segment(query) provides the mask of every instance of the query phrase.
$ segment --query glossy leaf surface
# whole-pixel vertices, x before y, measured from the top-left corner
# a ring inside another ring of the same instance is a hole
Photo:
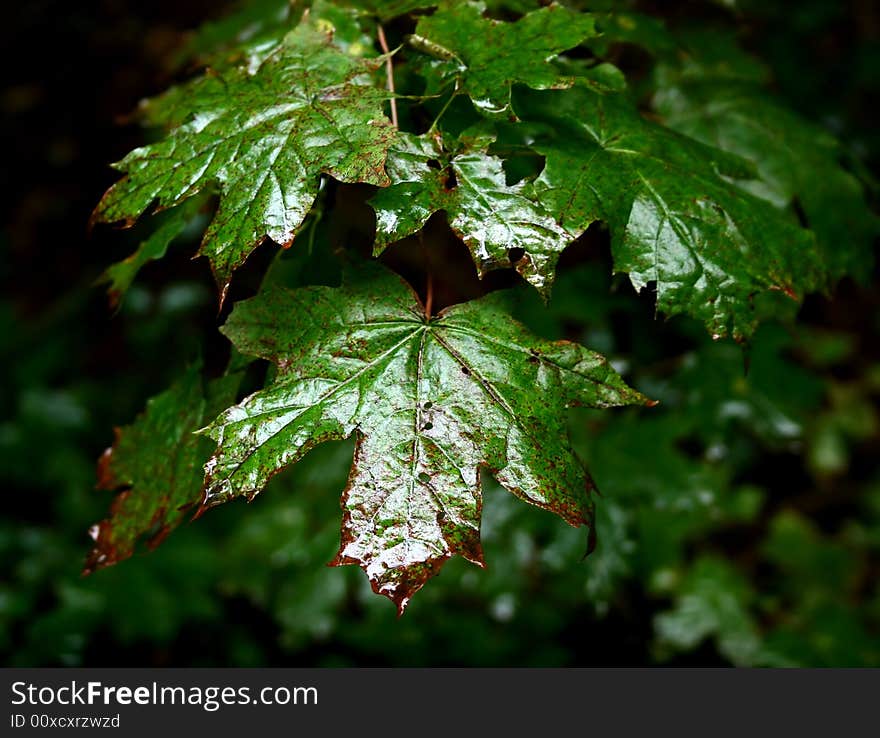
[[[446,4],[433,14],[420,20],[410,41],[411,45],[436,59],[437,63],[429,69],[444,79],[456,79],[459,90],[469,95],[475,107],[486,115],[511,114],[511,88],[515,82],[537,89],[566,88],[574,81],[562,75],[552,62],[554,56],[597,34],[593,17],[587,14],[577,13],[555,4],[527,14],[514,23],[485,18],[483,3],[460,2]],[[429,89],[443,85],[431,83]]]
[[[290,245],[317,196],[320,174],[328,174],[343,182],[388,183],[384,168],[387,149],[393,139],[393,130],[381,109],[387,94],[361,77],[380,62],[357,59],[333,47],[331,35],[303,22],[270,52],[254,72],[242,67],[206,76],[191,86],[185,103],[190,119],[172,131],[167,138],[129,153],[117,166],[128,175],[107,191],[94,216],[101,221],[132,221],[155,201],[163,208],[176,205],[202,190],[220,189],[220,207],[205,234],[200,253],[208,256],[221,290],[226,292],[231,274],[266,236],[283,245]],[[181,119],[180,99],[175,101],[174,120]]]
[[[344,517],[341,545],[334,564],[356,563],[364,568],[374,589],[392,599],[400,609],[446,559],[456,554],[483,565],[479,531],[481,503],[480,469],[489,469],[503,487],[531,504],[553,511],[575,527],[591,523],[591,482],[568,444],[564,408],[575,405],[603,407],[647,402],[627,386],[602,357],[574,343],[539,340],[509,318],[503,307],[506,295],[498,294],[448,309],[428,321],[415,295],[399,277],[371,264],[351,270],[343,288],[311,287],[294,291],[272,290],[237,306],[224,330],[241,352],[274,361],[278,369],[274,383],[222,414],[206,431],[219,445],[207,466],[205,505],[214,505],[238,496],[254,497],[278,470],[297,461],[319,442],[357,435],[353,468],[343,497]]]
[[[751,178],[754,173],[745,161],[672,132],[640,116],[624,98],[575,89],[561,93],[544,93],[543,99],[534,99],[536,114],[551,124],[533,146],[546,157],[546,167],[534,184],[542,202],[574,238],[595,221],[604,221],[611,229],[615,271],[627,273],[637,290],[654,285],[659,309],[670,315],[686,313],[703,321],[714,335],[750,336],[756,322],[752,299],[759,292],[776,289],[798,300],[820,283],[821,261],[813,236],[771,205],[738,189],[727,178]]]
[[[514,266],[524,278],[547,297],[555,274],[555,265],[564,248],[573,240],[571,235],[556,222],[552,212],[541,203],[528,182],[507,185],[502,160],[485,151],[491,139],[475,142],[454,156],[443,155],[438,142],[428,137],[417,137],[404,134],[389,154],[387,170],[393,186],[380,190],[370,201],[377,214],[376,252],[381,252],[387,244],[418,232],[434,212],[445,210],[451,227],[465,241],[481,276],[493,269]],[[523,254],[512,260],[518,249]],[[438,160],[445,164],[442,169],[437,167]]]
[[[749,78],[709,65],[707,69],[694,63],[680,66],[662,65],[658,71],[658,88],[653,104],[667,126],[693,138],[746,158],[754,164],[761,180],[744,184],[750,191],[782,208],[801,208],[807,224],[816,234],[828,275],[833,281],[846,274],[865,276],[871,266],[871,243],[878,232],[878,221],[867,208],[862,187],[858,180],[841,166],[844,151],[838,141],[822,128],[806,121],[777,102]]]

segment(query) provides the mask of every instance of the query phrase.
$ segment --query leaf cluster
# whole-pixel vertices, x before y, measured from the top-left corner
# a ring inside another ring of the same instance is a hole
[[[827,290],[843,275],[865,276],[878,221],[865,205],[862,183],[842,165],[842,144],[773,99],[767,70],[725,36],[670,31],[659,21],[619,7],[591,13],[569,5],[492,2],[315,2],[305,8],[274,2],[257,2],[195,37],[190,47],[205,73],[141,105],[142,119],[165,134],[117,162],[123,177],[106,192],[93,220],[131,224],[148,210],[171,212],[134,255],[105,274],[118,301],[143,265],[163,256],[175,238],[210,213],[198,254],[208,258],[224,304],[237,271],[263,241],[298,250],[347,184],[371,186],[373,257],[419,234],[441,212],[481,276],[512,269],[553,308],[559,259],[569,246],[601,228],[608,234],[612,271],[652,296],[657,312],[694,317],[714,337],[749,341],[762,318],[785,317],[809,293]],[[480,533],[484,472],[517,497],[555,513],[574,526],[593,525],[593,482],[576,453],[566,426],[567,409],[657,404],[627,385],[607,359],[575,342],[540,339],[512,317],[507,290],[436,311],[431,269],[423,299],[395,274],[354,254],[353,244],[339,244],[345,266],[342,285],[286,288],[276,269],[255,297],[235,305],[223,330],[239,354],[273,364],[264,388],[240,398],[232,366],[221,379],[204,380],[195,369],[150,405],[110,451],[105,464],[107,486],[126,488],[115,501],[111,518],[98,526],[90,568],[130,556],[139,537],[158,541],[195,505],[200,511],[242,495],[251,500],[273,476],[321,443],[355,436],[354,462],[343,496],[343,530],[334,564],[359,563],[375,589],[402,607],[453,554],[483,565]],[[682,418],[641,419],[608,453],[641,436],[697,433],[714,400],[702,397]],[[619,60],[628,48],[638,47],[651,61],[638,75]],[[765,433],[785,436],[785,413],[765,416]],[[725,482],[711,476],[699,482],[701,493]],[[630,487],[650,489],[653,470]],[[217,444],[209,457],[202,446],[206,435]]]

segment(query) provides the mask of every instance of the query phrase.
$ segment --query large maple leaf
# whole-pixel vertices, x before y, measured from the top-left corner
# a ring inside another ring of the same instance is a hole
[[[278,369],[273,383],[220,415],[206,430],[219,446],[206,466],[206,507],[240,496],[253,498],[279,469],[295,462],[319,442],[358,435],[353,467],[343,497],[344,517],[341,545],[333,564],[360,564],[377,592],[390,597],[402,611],[411,597],[447,558],[457,554],[482,566],[480,469],[491,471],[502,486],[529,503],[555,512],[574,527],[591,523],[591,481],[568,443],[565,408],[575,405],[605,407],[648,402],[637,392],[628,388],[604,358],[574,343],[545,341],[530,334],[504,311],[505,295],[497,293],[426,318],[416,295],[399,277],[372,263],[350,269],[342,288],[272,289],[236,306],[224,330],[241,352],[273,361]]]
[[[748,338],[756,325],[753,297],[758,293],[776,289],[798,300],[822,284],[823,264],[813,235],[771,204],[742,190],[732,180],[754,178],[755,172],[746,161],[673,132],[641,116],[623,95],[600,95],[580,87],[563,93],[532,93],[534,117],[549,123],[544,134],[536,137],[532,147],[546,157],[546,166],[533,184],[540,201],[574,237],[595,221],[604,221],[611,230],[615,271],[627,273],[637,290],[654,284],[658,308],[670,315],[686,313],[704,322],[712,334]]]
[[[317,197],[320,174],[330,175],[341,181],[388,185],[383,163],[395,132],[381,109],[388,93],[373,85],[366,74],[376,69],[382,60],[363,60],[345,53],[333,45],[332,36],[304,21],[261,57],[256,71],[243,66],[207,74],[186,88],[186,94],[173,95],[151,117],[176,122],[187,119],[162,140],[131,152],[116,166],[127,175],[108,190],[95,211],[95,220],[132,222],[155,201],[161,209],[176,205],[204,189],[219,189],[221,205],[208,228],[199,253],[208,256],[222,293],[226,291],[231,275],[266,236],[285,246],[290,244]]]
[[[816,234],[828,276],[833,281],[847,274],[864,278],[870,272],[873,240],[880,229],[880,221],[866,206],[865,193],[858,179],[840,165],[846,149],[827,130],[804,119],[777,102],[763,88],[762,67],[728,41],[722,48],[722,60],[715,64],[706,63],[705,57],[713,58],[718,41],[714,33],[687,36],[690,57],[659,65],[655,73],[657,89],[652,103],[667,126],[690,137],[741,156],[754,164],[761,177],[760,181],[743,183],[750,191],[782,208],[799,207],[808,225]]]

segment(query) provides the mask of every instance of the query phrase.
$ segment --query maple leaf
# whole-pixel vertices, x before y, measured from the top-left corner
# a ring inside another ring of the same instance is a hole
[[[155,111],[152,116],[181,121],[185,106],[190,121],[178,126],[165,139],[133,151],[115,166],[127,175],[109,189],[95,211],[95,220],[132,222],[155,200],[161,209],[175,205],[206,189],[219,188],[220,206],[205,234],[199,253],[209,258],[223,296],[232,274],[266,236],[286,247],[291,243],[317,196],[321,173],[345,182],[363,182],[381,186],[389,184],[383,165],[395,132],[381,110],[388,93],[371,85],[365,74],[378,68],[382,60],[362,60],[344,53],[332,44],[332,35],[303,22],[262,58],[256,71],[241,66],[206,75],[188,87],[188,96],[172,95],[167,110]]]
[[[441,87],[446,79],[457,79],[459,91],[469,95],[475,107],[486,115],[493,116],[511,111],[511,91],[513,83],[521,83],[536,89],[571,87],[575,80],[563,74],[550,62],[559,53],[578,46],[584,40],[598,35],[593,17],[587,14],[575,12],[556,4],[529,13],[513,23],[484,18],[485,4],[475,2],[457,2],[443,6],[431,15],[420,19],[409,44],[438,60],[426,70],[432,78],[439,72],[440,83],[431,80],[430,90]]]
[[[344,517],[340,550],[332,564],[360,564],[376,592],[392,598],[400,610],[445,560],[456,554],[482,566],[480,469],[488,469],[503,487],[530,503],[555,512],[574,527],[591,521],[591,481],[569,445],[564,409],[574,405],[605,407],[648,402],[638,392],[628,388],[604,358],[574,343],[545,341],[530,334],[504,311],[504,293],[449,308],[429,320],[413,291],[400,278],[372,262],[349,269],[342,288],[272,289],[236,306],[223,331],[241,352],[274,361],[278,372],[272,384],[221,414],[205,431],[219,444],[206,466],[206,507],[240,496],[252,499],[276,472],[299,459],[318,443],[357,434],[353,467],[343,497]]]
[[[149,400],[145,411],[132,425],[116,430],[116,441],[99,459],[98,486],[103,490],[121,490],[112,503],[110,517],[93,526],[90,532],[95,544],[87,559],[85,572],[112,565],[131,556],[138,541],[144,538],[150,548],[155,547],[197,507],[201,499],[203,465],[210,452],[210,443],[194,433],[207,421],[234,401],[240,378],[238,372],[204,383],[199,365],[192,365],[171,388]]]
[[[643,118],[623,95],[598,95],[582,87],[561,93],[533,93],[533,113],[549,125],[531,146],[546,157],[546,165],[533,185],[541,201],[574,238],[597,220],[610,226],[615,270],[627,273],[637,290],[656,284],[657,307],[670,315],[687,313],[703,321],[714,335],[748,338],[756,324],[753,295],[773,289],[798,299],[821,284],[822,263],[813,235],[769,203],[742,190],[729,180],[754,178],[755,172],[745,160],[689,139]]]
[[[800,206],[809,226],[816,234],[828,275],[833,282],[846,274],[865,277],[870,271],[873,240],[880,230],[878,218],[867,208],[863,188],[857,179],[839,164],[844,152],[839,142],[826,131],[775,102],[760,86],[764,78],[756,71],[747,75],[749,62],[754,68],[758,63],[728,43],[722,58],[725,63],[708,64],[703,61],[704,49],[718,44],[715,35],[711,34],[706,38],[688,37],[699,51],[685,63],[661,65],[656,72],[658,90],[652,102],[667,126],[693,138],[741,156],[753,163],[760,175],[760,181],[740,183],[752,193],[768,200],[781,208]]]
[[[433,212],[446,211],[451,228],[464,240],[482,277],[489,270],[512,266],[545,297],[549,296],[559,255],[574,238],[556,220],[527,182],[508,185],[502,159],[487,153],[486,148],[492,141],[491,137],[475,138],[465,142],[458,153],[451,155],[444,153],[436,138],[403,134],[389,152],[387,169],[392,185],[379,191],[369,200],[377,215],[376,254],[381,253],[388,244],[418,232]],[[523,253],[512,265],[510,257],[519,248]]]

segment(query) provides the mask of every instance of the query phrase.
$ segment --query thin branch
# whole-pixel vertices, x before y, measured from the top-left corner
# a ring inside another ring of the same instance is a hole
[[[387,87],[391,95],[390,101],[391,117],[392,122],[395,127],[399,127],[395,95],[395,88],[393,70],[393,63],[389,48],[382,24],[377,24],[378,36],[379,43],[382,50],[386,57],[385,63],[386,69]]]
[[[429,271],[427,275],[426,302],[425,300],[425,315],[429,321],[432,315],[433,303],[433,277],[432,272]]]
[[[452,93],[441,109],[429,128],[429,132],[434,132],[440,120],[458,93],[458,83],[456,80],[455,85]]]
[[[420,230],[418,233],[419,244],[423,259],[426,272],[426,294],[424,306],[425,318],[430,321],[433,309],[433,274],[431,261],[429,252],[424,242],[424,231]]]

